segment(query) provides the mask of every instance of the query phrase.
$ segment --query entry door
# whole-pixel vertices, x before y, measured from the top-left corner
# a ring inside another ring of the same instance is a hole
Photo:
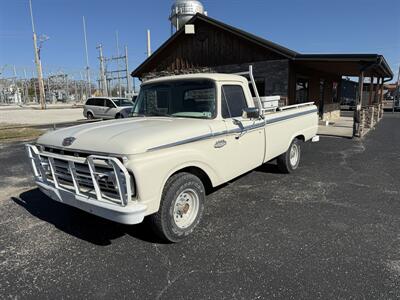
[[[221,88],[221,113],[225,124],[226,130],[224,151],[225,155],[224,159],[227,165],[226,168],[229,179],[236,177],[259,166],[263,163],[264,155],[264,120],[251,120],[242,118],[242,110],[248,106],[242,85],[236,84],[224,84]]]

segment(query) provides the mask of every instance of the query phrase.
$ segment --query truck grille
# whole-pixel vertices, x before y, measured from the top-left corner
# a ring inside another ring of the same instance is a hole
[[[118,196],[118,189],[115,183],[115,177],[113,173],[113,169],[110,167],[102,167],[96,166],[96,172],[105,174],[99,178],[98,177],[98,182],[100,189],[104,196],[113,198]],[[75,167],[76,179],[82,193],[89,194],[95,192],[94,186],[90,172],[89,168],[86,164],[80,163],[75,163]],[[63,187],[69,189],[74,190],[74,185],[68,162],[58,159],[54,159],[55,170],[54,174],[57,178],[59,184]],[[53,179],[51,172],[47,172],[46,176],[48,180],[52,181]],[[43,158],[44,162],[48,164],[48,158]]]
[[[75,155],[59,154],[43,152],[39,152],[36,146],[31,145],[27,145],[28,153],[31,160],[35,176],[43,182],[52,185],[57,188],[65,189],[80,195],[84,195],[88,197],[112,202],[126,206],[128,200],[132,197],[134,185],[133,178],[126,169],[118,158],[87,154],[86,158],[79,158]]]

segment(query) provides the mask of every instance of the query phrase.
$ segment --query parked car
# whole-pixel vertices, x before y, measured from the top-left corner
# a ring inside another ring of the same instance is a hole
[[[134,104],[131,100],[123,98],[101,97],[94,97],[87,100],[84,106],[83,115],[88,119],[100,118],[105,119],[124,118],[128,117],[132,109]]]
[[[343,110],[355,110],[356,106],[355,104],[355,100],[350,98],[342,98],[341,104],[340,105],[340,109]]]
[[[317,107],[311,102],[302,104],[264,109],[260,97],[252,97],[247,77],[225,74],[189,74],[149,80],[142,85],[133,113],[134,117],[126,121],[116,120],[105,123],[91,123],[49,132],[40,137],[35,145],[27,145],[36,183],[42,191],[52,199],[110,220],[125,224],[140,224],[146,216],[159,237],[171,242],[177,242],[187,237],[199,223],[204,210],[206,194],[213,189],[269,161],[276,159],[280,171],[287,173],[295,171],[300,163],[302,143],[310,140],[317,141],[318,115]],[[232,206],[240,206],[240,202],[245,200],[232,198]],[[255,90],[257,85],[252,80],[252,85]]]

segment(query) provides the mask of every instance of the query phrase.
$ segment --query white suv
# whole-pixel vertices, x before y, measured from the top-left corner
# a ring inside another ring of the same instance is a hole
[[[89,98],[86,102],[84,106],[83,114],[86,118],[90,119],[99,118],[105,119],[122,118],[126,118],[130,113],[132,109],[134,104],[131,100],[124,98],[100,97],[96,97],[94,98]]]

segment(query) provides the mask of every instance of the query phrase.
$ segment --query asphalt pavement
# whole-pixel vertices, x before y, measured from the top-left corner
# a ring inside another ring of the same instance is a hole
[[[362,140],[323,137],[319,143],[304,143],[300,168],[291,175],[280,174],[273,163],[264,165],[217,189],[207,199],[204,218],[193,236],[180,244],[164,244],[159,242],[145,224],[127,226],[114,223],[50,200],[34,187],[22,143],[0,143],[0,298],[82,298],[179,299],[256,299],[271,298],[294,299],[349,299],[399,299],[400,293],[400,114],[386,113],[383,120]]]

